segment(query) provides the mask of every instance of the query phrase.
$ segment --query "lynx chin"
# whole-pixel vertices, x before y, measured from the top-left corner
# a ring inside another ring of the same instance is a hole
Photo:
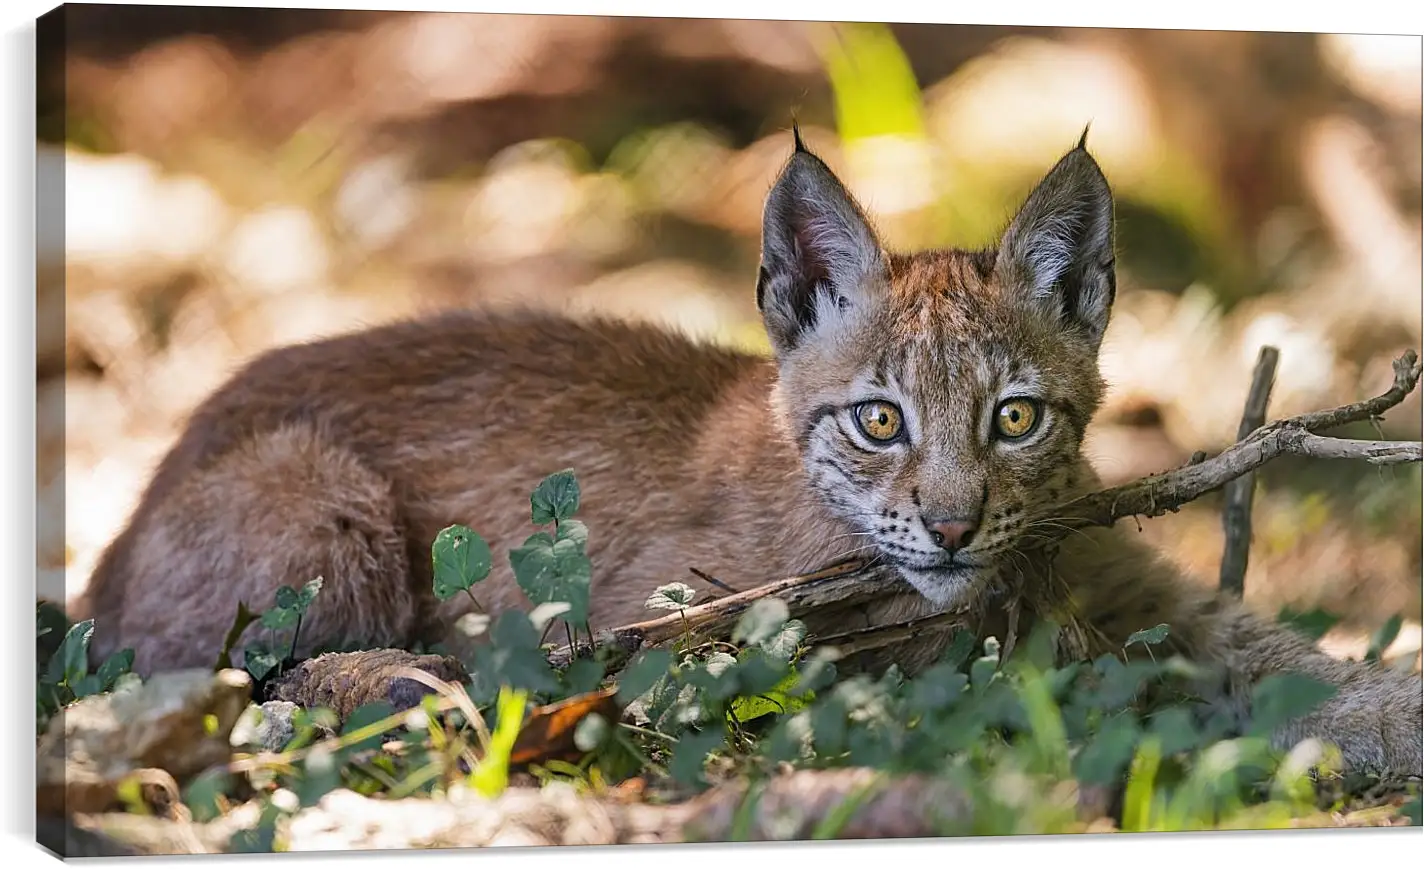
[[[480,592],[493,612],[525,605],[504,555],[528,535],[528,492],[544,475],[571,466],[579,476],[594,572],[590,621],[599,628],[638,620],[650,590],[695,568],[747,587],[859,554],[896,569],[906,590],[872,606],[869,616],[906,618],[960,605],[979,606],[982,632],[1003,634],[993,596],[1007,583],[1047,583],[1050,558],[1022,548],[1040,530],[1026,520],[1034,510],[1100,486],[1080,447],[1105,387],[1096,361],[1115,297],[1113,200],[1107,181],[1083,141],[1061,158],[1032,191],[995,246],[982,250],[888,251],[846,188],[799,137],[765,204],[756,297],[774,353],[770,359],[703,344],[649,326],[531,313],[450,312],[272,351],[253,361],[197,408],[125,527],[104,554],[76,610],[96,619],[94,657],[132,646],[138,672],[212,665],[239,602],[270,603],[277,587],[323,577],[326,584],[302,628],[305,651],[335,645],[392,646],[452,638],[451,626],[470,604],[462,595],[441,604],[432,595],[430,545],[440,528],[459,522],[480,531],[496,550],[495,570]],[[1419,775],[1421,768],[1421,678],[1327,656],[1298,635],[1187,579],[1126,531],[1111,527],[1068,537],[1050,563],[1081,616],[1118,651],[1129,633],[1167,622],[1172,650],[1223,666],[1240,698],[1264,675],[1294,670],[1336,685],[1335,697],[1275,735],[1282,747],[1312,735],[1335,742],[1351,768]],[[886,653],[911,673],[936,660],[950,633],[937,629]]]

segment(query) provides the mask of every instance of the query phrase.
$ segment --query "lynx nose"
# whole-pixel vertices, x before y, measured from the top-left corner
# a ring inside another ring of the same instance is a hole
[[[926,521],[930,536],[935,544],[945,550],[952,553],[969,545],[977,528],[976,523],[960,520],[945,520],[941,521]]]

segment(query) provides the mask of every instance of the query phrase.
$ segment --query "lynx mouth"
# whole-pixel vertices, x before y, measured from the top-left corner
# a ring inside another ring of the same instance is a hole
[[[959,564],[950,564],[924,569],[897,562],[888,559],[898,569],[905,580],[923,596],[939,607],[951,606],[968,596],[977,584],[980,576],[980,568]]]
[[[960,553],[952,555],[943,551],[930,553],[884,541],[876,542],[886,562],[903,569],[929,573],[944,573],[951,574],[975,570],[984,566]]]

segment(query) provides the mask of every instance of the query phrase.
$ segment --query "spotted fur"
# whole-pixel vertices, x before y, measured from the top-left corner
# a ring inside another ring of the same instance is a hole
[[[799,143],[767,200],[756,294],[776,358],[766,359],[697,343],[650,327],[603,320],[572,322],[548,315],[451,312],[274,351],[255,360],[200,406],[157,472],[128,524],[102,557],[76,612],[96,617],[94,655],[133,646],[139,672],[212,664],[239,602],[265,607],[279,586],[326,579],[303,633],[307,650],[323,644],[397,645],[444,638],[468,603],[462,596],[438,605],[431,594],[430,542],[444,525],[466,523],[491,541],[498,558],[479,596],[495,612],[524,604],[504,555],[529,535],[528,491],[543,475],[568,466],[579,474],[594,571],[590,622],[603,627],[639,620],[649,591],[696,568],[743,588],[860,554],[892,567],[908,582],[905,591],[872,604],[868,619],[903,618],[990,599],[1007,582],[1046,583],[1050,570],[1068,583],[1074,606],[1102,637],[1119,644],[1134,630],[1168,622],[1174,649],[1224,664],[1243,698],[1261,676],[1292,669],[1331,681],[1340,691],[1322,710],[1276,735],[1282,745],[1307,734],[1335,740],[1353,768],[1420,773],[1421,691],[1419,677],[1332,659],[1291,633],[1188,581],[1123,529],[1069,535],[1052,564],[1023,547],[1053,521],[1028,522],[1035,509],[1100,486],[1080,447],[1104,390],[1096,359],[1114,296],[1112,200],[1106,179],[1081,142],[1046,175],[992,249],[896,253],[884,250],[865,214],[825,164]],[[995,431],[997,409],[1009,399],[1031,401],[1038,424],[1016,439]],[[857,406],[872,401],[894,406],[900,429],[879,442],[857,424]],[[895,648],[900,664],[912,672],[935,660],[947,638],[938,630]]]

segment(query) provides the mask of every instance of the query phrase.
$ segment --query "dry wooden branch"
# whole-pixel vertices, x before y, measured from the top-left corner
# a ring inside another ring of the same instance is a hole
[[[1244,579],[1248,564],[1251,535],[1251,516],[1255,480],[1254,473],[1249,472],[1226,484],[1223,517],[1225,542],[1218,587],[1240,599],[1244,593]],[[1239,442],[1265,424],[1267,409],[1274,382],[1279,353],[1275,347],[1263,346],[1260,351],[1239,429],[1236,437]]]
[[[1052,517],[1057,526],[1034,541],[1032,546],[1044,546],[1076,529],[1092,526],[1108,526],[1127,516],[1159,517],[1286,454],[1326,459],[1354,459],[1382,465],[1422,461],[1420,442],[1390,442],[1329,438],[1315,433],[1321,430],[1379,417],[1385,411],[1399,404],[1416,386],[1422,373],[1416,352],[1410,350],[1394,362],[1395,381],[1391,388],[1373,399],[1281,420],[1259,428],[1216,456],[1169,472],[1075,499],[1043,512],[1043,517]]]
[[[934,628],[961,623],[969,612],[969,608],[957,608],[945,612],[901,622],[890,623],[817,638],[816,644],[834,648],[843,656],[849,656],[866,650],[877,649],[893,644],[913,639],[925,631]]]
[[[783,579],[650,620],[598,632],[594,644],[614,656],[608,663],[614,667],[643,647],[659,645],[682,637],[686,629],[700,637],[721,637],[729,635],[743,613],[760,598],[777,597],[786,602],[793,616],[821,608],[853,606],[897,590],[901,584],[890,571],[870,569],[863,560],[842,563],[813,573]],[[568,647],[557,649],[548,658],[554,667],[564,667],[576,657],[590,655],[588,644],[579,644],[576,652]]]
[[[1020,548],[1021,554],[1047,547],[1075,530],[1092,526],[1110,526],[1127,516],[1161,516],[1252,471],[1286,454],[1319,458],[1362,460],[1376,465],[1421,461],[1421,443],[1341,439],[1318,435],[1317,431],[1379,417],[1385,411],[1398,405],[1417,385],[1422,373],[1417,354],[1410,350],[1394,362],[1394,383],[1387,391],[1369,400],[1285,419],[1255,429],[1213,458],[1198,454],[1182,468],[1081,497],[1041,512],[1040,517],[1053,519],[1040,534]],[[598,633],[595,646],[613,651],[609,666],[616,667],[642,647],[659,645],[682,636],[685,624],[704,638],[728,636],[739,618],[757,599],[776,596],[786,602],[792,617],[850,609],[906,590],[892,570],[857,559],[806,575],[779,580],[667,616]],[[861,650],[896,642],[909,625],[924,628],[923,620],[875,626],[843,636]],[[550,654],[550,663],[560,667],[592,652],[585,643],[576,650],[565,647]]]

